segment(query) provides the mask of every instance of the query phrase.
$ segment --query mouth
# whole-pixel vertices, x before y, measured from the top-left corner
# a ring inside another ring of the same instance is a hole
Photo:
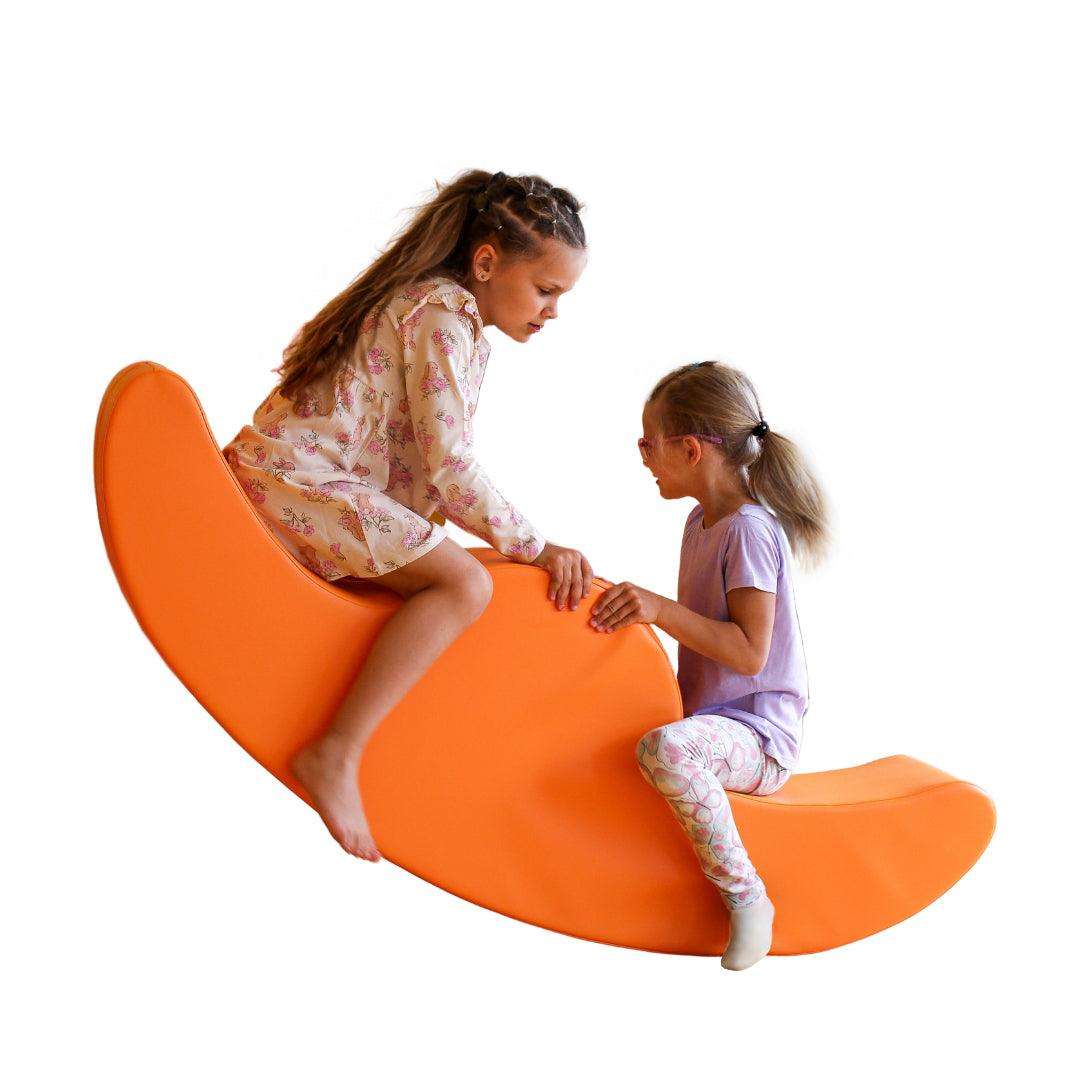
[[[542,324],[528,323],[528,327],[529,333],[534,334],[538,332],[542,329]]]

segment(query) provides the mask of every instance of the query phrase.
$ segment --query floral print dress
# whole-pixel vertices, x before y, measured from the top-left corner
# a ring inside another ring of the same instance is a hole
[[[441,515],[517,561],[530,562],[542,551],[544,540],[521,514],[499,493],[473,456],[473,418],[490,351],[474,296],[452,280],[440,277],[412,286],[365,319],[353,354],[331,381],[311,387],[294,402],[274,390],[223,452],[251,502],[284,544],[303,564],[330,582],[344,577],[373,578],[404,566],[433,549],[448,533],[436,519]]]

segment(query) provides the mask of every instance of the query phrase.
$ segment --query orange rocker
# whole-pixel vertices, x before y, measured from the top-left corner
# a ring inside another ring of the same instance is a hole
[[[450,893],[525,922],[589,940],[660,952],[720,956],[728,937],[727,912],[666,805],[642,782],[633,753],[642,732],[683,717],[678,686],[665,652],[651,629],[638,623],[613,636],[586,632],[589,609],[557,612],[547,600],[547,574],[484,549],[472,550],[494,579],[494,596],[483,617],[458,639],[379,727],[363,756],[358,780],[374,837],[382,856]],[[95,431],[95,482],[100,523],[111,564],[140,625],[175,674],[240,745],[301,798],[308,799],[286,764],[327,726],[378,630],[401,602],[386,589],[332,585],[306,570],[279,543],[252,507],[221,454],[191,387],[164,367],[143,361],[120,370],[104,394]],[[948,890],[978,859],[994,831],[994,805],[982,790],[918,760],[897,755],[852,768],[793,776],[780,791],[765,797],[729,794],[737,826],[776,907],[772,954],[808,954],[858,940],[910,917]],[[306,630],[291,641],[288,667],[278,657],[282,621]],[[161,488],[169,489],[173,512],[165,528],[156,509]],[[476,767],[493,751],[503,764],[498,770]],[[230,552],[244,550],[243,575]],[[431,807],[438,806],[438,828],[432,828]]]

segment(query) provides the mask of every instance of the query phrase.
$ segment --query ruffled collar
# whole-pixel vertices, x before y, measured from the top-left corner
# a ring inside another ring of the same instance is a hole
[[[411,301],[413,306],[406,311],[403,319],[408,322],[426,305],[433,302],[442,303],[447,309],[455,312],[463,310],[475,321],[478,335],[484,331],[484,324],[477,305],[475,296],[456,281],[444,276],[440,276],[417,283],[405,290],[402,294],[406,300]]]

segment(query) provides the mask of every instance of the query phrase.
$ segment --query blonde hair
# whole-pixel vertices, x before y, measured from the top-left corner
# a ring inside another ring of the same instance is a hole
[[[734,466],[745,471],[747,486],[753,498],[768,507],[778,519],[795,554],[807,565],[814,565],[824,555],[828,540],[827,510],[822,489],[810,471],[795,442],[772,430],[764,421],[757,393],[749,378],[739,370],[717,362],[704,362],[682,366],[662,378],[651,391],[646,404],[655,405],[663,432],[671,434],[695,433],[723,440],[715,447]]]
[[[418,208],[390,246],[361,274],[301,329],[285,350],[279,369],[281,394],[295,401],[311,383],[336,373],[351,352],[361,331],[370,329],[385,305],[398,291],[432,276],[447,276],[463,284],[469,272],[472,254],[485,241],[513,260],[535,258],[545,239],[556,239],[575,249],[587,246],[579,214],[582,204],[570,193],[537,176],[510,176],[478,170],[463,171],[450,184],[436,184],[436,196]]]

